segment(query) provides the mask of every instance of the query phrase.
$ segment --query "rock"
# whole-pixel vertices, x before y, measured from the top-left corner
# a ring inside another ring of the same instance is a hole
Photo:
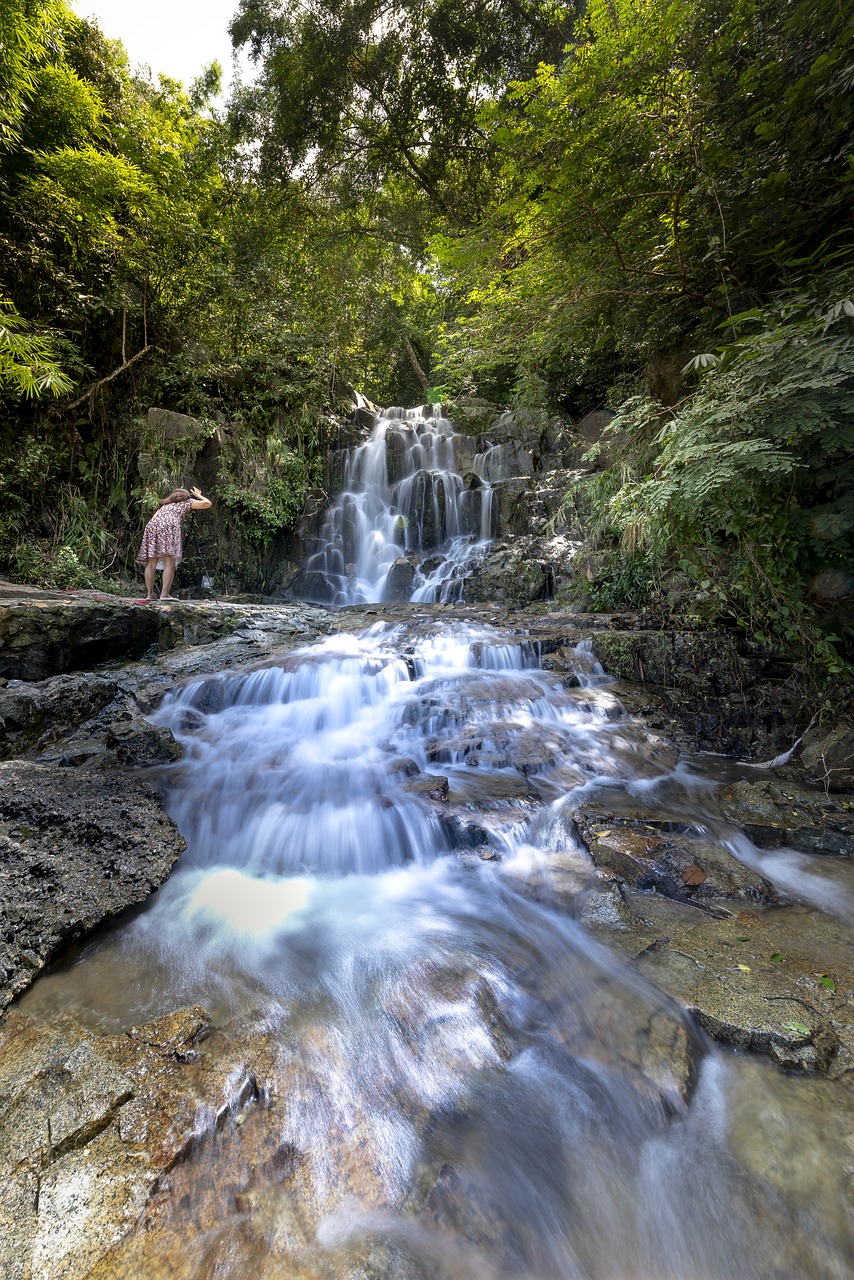
[[[548,539],[518,537],[512,540],[493,543],[480,561],[476,563],[464,587],[464,598],[467,603],[497,601],[518,607],[551,597],[572,576],[572,561],[577,547],[567,537],[557,535]]]
[[[595,466],[601,470],[610,466],[627,438],[624,432],[615,433],[609,429],[614,416],[613,412],[607,409],[598,409],[587,414],[576,424],[575,429],[584,452],[595,452]]]
[[[586,802],[572,812],[572,823],[596,866],[607,868],[623,880],[644,890],[652,890],[677,900],[699,904],[726,902],[775,903],[778,899],[773,887],[759,874],[739,861],[722,845],[686,831],[672,832],[668,821],[644,821],[649,815],[634,818],[616,814],[595,802]]]
[[[136,776],[116,774],[107,789],[98,777],[72,770],[19,762],[0,764],[0,955],[0,1009],[9,1003],[62,948],[109,917],[143,900],[164,881],[184,846],[183,839],[161,809],[156,789]]]
[[[238,630],[254,632],[258,637],[283,642],[295,636],[314,638],[331,630],[329,616],[323,610],[304,603],[257,606],[205,601],[178,601],[168,606],[154,607],[111,597],[79,593],[59,600],[52,598],[0,601],[0,674],[11,680],[38,681],[67,672],[82,671],[105,662],[137,660],[148,654],[164,654],[173,649],[227,642]],[[69,685],[65,705],[74,698],[73,687]],[[14,693],[15,684],[2,692]]]
[[[617,678],[657,686],[684,686],[690,681],[694,689],[714,693],[746,686],[749,682],[748,669],[739,650],[739,641],[731,635],[718,633],[686,633],[679,631],[634,631],[628,633],[610,629],[593,635],[593,651],[607,672]]]
[[[140,716],[132,716],[128,713],[126,719],[118,719],[97,725],[95,732],[89,728],[62,738],[57,744],[41,752],[37,758],[39,763],[80,766],[88,769],[149,768],[178,761],[182,756],[182,750],[169,729],[150,723]]]
[[[204,428],[198,420],[183,414],[161,408],[149,408],[147,416],[147,429],[158,434],[165,441],[172,443],[182,439],[197,439],[202,433]]]
[[[807,790],[793,783],[765,779],[757,782],[743,781],[723,786],[718,795],[721,812],[730,821],[743,828],[752,841],[760,848],[792,846],[804,852],[843,857],[854,857],[854,796],[826,795],[823,791]]]
[[[397,484],[407,473],[409,454],[414,438],[414,433],[411,427],[406,424],[402,424],[386,429],[385,439],[387,462],[387,478],[390,485]]]
[[[118,677],[88,673],[84,675],[64,675],[45,682],[15,685],[0,689],[0,759],[18,755],[37,744],[46,732],[60,735],[95,716],[116,699],[119,692]]]
[[[0,689],[0,758],[34,756],[41,764],[78,765],[100,768],[131,767],[149,767],[181,759],[181,751],[170,730],[150,724],[142,715],[129,681],[125,685],[117,677],[87,673],[54,677],[47,680]]]
[[[140,657],[159,641],[163,614],[153,608],[114,601],[74,600],[60,602],[36,600],[24,604],[16,602],[0,605],[0,672],[11,679],[38,680],[61,672],[85,669],[116,658],[130,659]]]
[[[854,1002],[848,993],[854,990],[854,972],[837,924],[813,912],[806,927],[800,907],[778,907],[770,913],[749,904],[724,916],[698,911],[691,905],[626,885],[621,889],[618,928],[608,916],[595,913],[586,920],[594,931],[618,946],[657,987],[677,999],[707,1034],[727,1045],[768,1055],[781,1069],[825,1072],[835,1078],[844,1076],[854,1066]],[[835,990],[829,990],[820,979],[832,971]]]
[[[849,720],[841,720],[829,729],[819,725],[805,733],[799,756],[801,766],[810,780],[830,791],[854,791],[854,724]]]
[[[628,686],[621,693],[631,710],[650,712],[662,722],[674,721],[689,749],[766,759],[791,746],[804,715],[802,701],[791,681],[789,665],[773,663],[765,653],[753,653],[742,636],[724,631],[694,630],[698,619],[666,619],[666,626],[652,615],[601,615],[592,636],[593,652],[607,673]]]
[[[0,1020],[0,1210],[10,1215],[0,1235],[0,1275],[22,1279],[75,1280],[197,1275],[180,1246],[181,1215],[194,1185],[193,1214],[210,1218],[211,1229],[221,1208],[219,1185],[192,1165],[195,1152],[204,1160],[206,1147],[214,1138],[227,1149],[230,1174],[244,1186],[259,1183],[281,1140],[277,1123],[245,1140],[242,1124],[259,1105],[259,1090],[251,1070],[234,1069],[242,1048],[211,1033],[210,1018],[202,1008],[182,1009],[113,1037],[87,1031],[63,1017],[49,1025],[39,1024],[17,1007]]]
[[[421,774],[415,777],[409,777],[403,784],[403,789],[411,794],[432,800],[447,801],[449,788],[448,777],[432,774]]]
[[[400,557],[394,561],[389,570],[384,589],[384,599],[389,602],[409,600],[412,593],[416,571],[416,567],[413,561],[404,557]]]

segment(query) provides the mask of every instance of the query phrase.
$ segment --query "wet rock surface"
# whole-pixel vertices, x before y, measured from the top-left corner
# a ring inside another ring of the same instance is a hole
[[[161,809],[159,794],[151,784],[128,774],[115,775],[106,789],[101,778],[76,771],[16,761],[0,764],[0,940],[0,1006],[5,1007],[16,994],[26,988],[57,952],[110,917],[142,901],[165,880],[185,843]]]
[[[854,791],[854,725],[849,718],[829,727],[819,725],[808,730],[804,737],[800,752],[800,765],[813,782],[829,791]]]
[[[0,759],[23,758],[95,768],[144,767],[170,762],[178,757],[172,735],[149,724],[145,717],[173,682],[212,669],[241,666],[325,633],[333,627],[329,612],[309,606],[259,607],[183,602],[157,610],[158,632],[151,650],[142,661],[133,662],[134,646],[123,652],[124,664],[104,663],[98,671],[79,671],[89,651],[72,645],[62,651],[63,662],[75,669],[72,673],[17,679],[0,687]],[[87,628],[96,632],[104,605],[84,599],[36,607],[28,617],[32,635],[40,636],[32,662],[20,661],[29,670],[42,670],[42,653],[49,649],[57,612],[88,617]],[[152,606],[113,606],[120,617],[152,614]],[[0,661],[9,648],[0,640]]]
[[[849,930],[839,919],[798,903],[728,848],[728,832],[742,826],[759,850],[793,847],[836,860],[852,856],[852,811],[847,795],[750,774],[703,793],[704,825],[683,793],[653,801],[623,790],[627,779],[658,783],[696,743],[658,687],[632,686],[647,723],[626,719],[613,689],[596,686],[597,635],[638,636],[619,619],[493,614],[560,681],[573,708],[596,707],[608,726],[608,748],[569,762],[560,727],[533,730],[524,713],[540,696],[536,673],[488,686],[464,678],[447,721],[438,688],[413,701],[405,723],[436,728],[426,770],[399,753],[388,761],[409,797],[434,815],[466,869],[504,873],[536,905],[554,906],[606,945],[608,960],[573,971],[572,988],[588,990],[587,1012],[539,977],[536,953],[517,957],[528,983],[528,1004],[520,1012],[470,964],[404,973],[382,1011],[403,1045],[388,1088],[426,1149],[415,1178],[390,1181],[369,1116],[338,1109],[327,1083],[357,1069],[340,1038],[324,1028],[296,1026],[299,1045],[222,1022],[202,1008],[183,1008],[112,1035],[58,1015],[44,1023],[23,1004],[0,1019],[0,1217],[0,1273],[22,1280],[103,1280],[213,1277],[232,1264],[264,1280],[326,1276],[382,1278],[464,1274],[456,1252],[442,1269],[397,1241],[355,1258],[352,1242],[317,1261],[318,1230],[344,1204],[430,1226],[456,1249],[461,1239],[500,1273],[519,1246],[494,1203],[468,1174],[470,1125],[491,1106],[488,1086],[452,1107],[435,1107],[405,1084],[431,1062],[451,1070],[460,1061],[484,1080],[522,1071],[532,1045],[573,1066],[575,1084],[593,1094],[618,1077],[631,1091],[611,1100],[615,1123],[632,1124],[633,1107],[674,1121],[689,1115],[709,1037],[806,1079],[818,1072],[823,1106],[849,1115],[840,1099],[854,1068],[854,979]],[[2,933],[7,939],[7,1002],[64,946],[161,884],[182,846],[150,783],[125,767],[169,765],[180,753],[172,734],[145,719],[170,686],[209,675],[190,715],[200,721],[222,708],[220,671],[286,664],[286,651],[330,630],[359,630],[385,616],[408,628],[482,615],[484,610],[405,605],[342,611],[241,607],[238,625],[204,645],[188,639],[123,667],[0,688],[3,751],[29,759],[0,766],[0,841],[4,843]],[[504,870],[505,839],[577,786],[586,788],[561,813],[534,864]],[[789,1203],[794,1174],[778,1166],[792,1148],[768,1104],[778,1155],[761,1158],[747,1138],[734,1144],[743,1168]],[[679,659],[703,685],[703,696],[725,699],[727,674],[750,685],[751,659],[736,649],[707,671],[704,644]],[[328,1114],[326,1149],[307,1147],[299,1116]],[[662,678],[680,680],[672,637],[657,636]],[[627,996],[626,973],[660,995],[651,1008]],[[488,742],[475,728],[488,701],[503,709]],[[842,1156],[808,1184],[834,1194]],[[797,1238],[814,1274],[820,1264]],[[613,784],[591,794],[592,779]],[[589,653],[573,646],[592,637]]]
[[[33,1020],[15,1008],[0,1022],[0,1162],[5,1172],[0,1197],[12,1230],[0,1234],[0,1271],[11,1280],[80,1280],[93,1274],[139,1276],[147,1273],[113,1262],[117,1244],[134,1232],[168,1173],[212,1138],[223,1124],[233,1119],[241,1105],[253,1105],[258,1089],[250,1075],[238,1081],[203,1057],[199,1048],[210,1031],[210,1020],[203,1008],[184,1009],[117,1036],[96,1035],[61,1017],[47,1025]]]
[[[723,787],[720,793],[720,805],[723,816],[743,829],[759,848],[795,847],[803,852],[838,857],[854,858],[854,794],[832,795],[815,788],[808,789],[794,782],[765,779],[755,782],[744,780]]]
[[[467,603],[489,602],[520,607],[539,601],[550,599],[558,589],[573,577],[572,561],[579,544],[562,534],[546,538],[527,536],[520,536],[495,542],[475,564],[466,582],[465,595]]]
[[[588,802],[572,812],[573,825],[595,866],[606,869],[622,880],[641,889],[653,890],[669,898],[697,906],[726,901],[769,904],[779,900],[771,884],[759,874],[743,864],[719,843],[688,831],[679,831],[679,824],[651,813],[617,814],[600,804]]]
[[[655,631],[644,626],[643,618],[630,630],[623,630],[618,616],[592,632],[592,649],[607,673],[626,685],[628,708],[644,715],[651,723],[673,721],[685,744],[693,749],[757,759],[770,758],[792,746],[806,714],[799,692],[789,683],[790,669],[785,663],[776,668],[764,652],[754,651],[744,636],[737,633],[696,629],[690,619],[662,619]]]
[[[587,803],[572,812],[572,821],[605,883],[589,895],[581,914],[587,925],[630,957],[638,970],[679,1001],[706,1033],[726,1045],[768,1054],[782,1069],[827,1072],[835,1078],[847,1078],[854,1062],[854,967],[849,928],[841,921],[786,899],[764,876],[732,855],[725,845],[680,823],[676,815],[651,808],[615,812],[598,803]],[[727,809],[729,788],[723,789],[722,808]]]

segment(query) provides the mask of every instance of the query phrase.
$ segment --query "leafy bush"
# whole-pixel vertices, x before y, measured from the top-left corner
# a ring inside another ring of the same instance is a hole
[[[592,492],[598,523],[623,540],[641,538],[649,553],[681,563],[717,594],[721,611],[730,611],[762,639],[776,639],[818,654],[833,675],[842,671],[834,628],[823,628],[819,584],[828,573],[850,578],[854,541],[854,280],[836,275],[818,297],[814,291],[788,292],[768,307],[744,313],[731,321],[739,336],[693,363],[701,371],[697,390],[673,410],[643,397],[626,402],[612,426],[629,434],[620,484],[614,485],[617,468]]]
[[[652,598],[656,579],[656,559],[650,551],[638,551],[626,554],[614,550],[594,582],[588,586],[587,593],[592,609],[597,612],[623,608],[634,609],[641,608],[649,604]]]
[[[221,482],[217,488],[217,496],[239,521],[244,535],[252,546],[267,546],[275,533],[290,531],[303,508],[308,481],[307,460],[289,450],[279,463],[279,473],[265,473],[258,487],[253,489],[231,481]]]

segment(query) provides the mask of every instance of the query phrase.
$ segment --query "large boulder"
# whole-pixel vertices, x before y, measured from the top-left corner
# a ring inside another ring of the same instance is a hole
[[[141,902],[164,881],[186,845],[173,823],[163,814],[155,787],[138,776],[117,772],[106,788],[102,777],[77,770],[16,761],[0,764],[0,1009],[4,1008],[70,942],[130,906]]]
[[[149,432],[155,433],[165,442],[173,443],[179,440],[188,439],[196,439],[203,433],[204,428],[201,422],[187,415],[157,407],[152,407],[148,411],[146,424]]]
[[[386,580],[383,597],[385,601],[390,602],[408,601],[412,593],[416,570],[414,561],[405,557],[399,557],[390,567]]]
[[[71,598],[63,601],[43,600],[14,601],[0,606],[0,675],[12,679],[37,680],[62,672],[85,669],[109,660],[138,658],[161,640],[161,628],[170,626],[164,612],[122,601],[86,598]]]
[[[790,846],[804,852],[835,857],[854,858],[854,803],[847,803],[845,797],[804,788],[789,781],[761,779],[756,781],[744,780],[723,786],[719,794],[719,804],[725,818],[741,827],[759,848]]]
[[[468,603],[499,602],[514,606],[522,606],[551,597],[572,579],[572,560],[579,546],[564,535],[555,535],[549,538],[519,537],[495,542],[475,565],[464,586],[464,600]]]

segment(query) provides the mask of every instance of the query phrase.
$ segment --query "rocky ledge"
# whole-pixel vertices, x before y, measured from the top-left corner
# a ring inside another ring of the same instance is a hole
[[[18,675],[0,679],[0,823],[0,1011],[69,945],[124,910],[142,902],[166,879],[185,843],[162,809],[157,769],[180,759],[181,751],[169,730],[152,725],[146,715],[174,682],[204,670],[255,660],[277,648],[312,639],[330,629],[330,615],[311,606],[276,609],[203,602],[154,607],[86,595],[74,596],[32,592],[0,601],[0,670]],[[113,659],[95,671],[79,670],[97,657]]]
[[[320,627],[324,611],[309,605],[295,605],[276,613],[268,608],[225,602],[179,600],[168,604],[149,604],[90,593],[28,592],[15,596],[9,586],[0,596],[0,679],[40,680],[61,673],[85,670],[111,662],[125,662],[167,652],[178,646],[207,645],[252,628],[259,615],[272,621],[273,627],[287,634]]]
[[[101,778],[72,770],[17,761],[0,764],[0,1011],[62,950],[105,920],[142,901],[165,880],[184,846],[184,841],[161,809],[157,789],[138,776],[117,772],[106,789]]]

